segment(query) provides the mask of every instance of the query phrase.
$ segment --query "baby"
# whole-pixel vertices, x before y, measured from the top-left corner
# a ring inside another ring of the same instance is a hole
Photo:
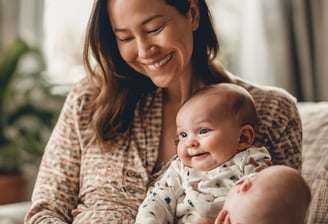
[[[197,92],[186,102],[182,106],[178,112],[176,119],[177,131],[179,138],[177,149],[178,158],[172,162],[168,169],[149,191],[147,196],[139,208],[136,223],[194,223],[203,217],[215,219],[223,206],[224,200],[229,190],[237,181],[250,174],[259,171],[265,167],[271,165],[271,156],[264,147],[260,148],[253,146],[255,131],[258,122],[256,110],[251,95],[242,87],[232,84],[216,84],[207,87]]]
[[[220,213],[215,223],[216,224],[239,224],[237,223],[248,224],[260,223],[263,224],[304,224],[307,212],[311,199],[311,195],[310,188],[300,174],[294,169],[288,167],[286,166],[276,165],[267,168],[251,177],[244,179],[232,187],[226,198],[223,209]]]

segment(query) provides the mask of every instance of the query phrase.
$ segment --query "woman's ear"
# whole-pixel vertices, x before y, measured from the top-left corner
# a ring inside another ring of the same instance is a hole
[[[199,25],[200,18],[199,5],[198,0],[190,0],[189,16],[190,16],[192,24],[192,30],[194,31],[198,29]]]
[[[242,151],[243,150],[251,146],[253,143],[255,137],[255,133],[254,129],[251,125],[247,124],[245,125],[243,125],[240,129],[240,135],[238,145],[238,150]]]

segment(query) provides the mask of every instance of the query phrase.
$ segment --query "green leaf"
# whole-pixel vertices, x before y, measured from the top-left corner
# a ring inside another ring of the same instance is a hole
[[[28,45],[24,41],[20,39],[16,39],[13,43],[3,55],[3,57],[1,61],[0,62],[0,87],[2,92],[6,86],[7,86],[9,81],[13,78],[18,62],[21,56],[29,50],[29,49]]]

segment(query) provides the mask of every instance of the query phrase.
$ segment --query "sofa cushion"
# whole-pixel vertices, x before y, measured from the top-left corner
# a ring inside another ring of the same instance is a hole
[[[328,102],[322,102],[318,103],[299,103],[298,106],[302,120],[303,134],[303,157],[302,174],[305,179],[311,188],[312,198],[307,223],[315,224],[328,223]]]

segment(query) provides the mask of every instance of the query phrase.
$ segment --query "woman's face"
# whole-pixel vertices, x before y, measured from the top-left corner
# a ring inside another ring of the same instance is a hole
[[[109,16],[113,29],[121,56],[125,60],[127,64],[140,73],[150,78],[156,86],[164,88],[169,87],[184,79],[190,79],[192,74],[191,57],[193,49],[193,31],[198,28],[198,7],[196,0],[192,0],[191,7],[186,15],[182,15],[172,6],[168,4],[163,0],[109,0],[108,9]]]

